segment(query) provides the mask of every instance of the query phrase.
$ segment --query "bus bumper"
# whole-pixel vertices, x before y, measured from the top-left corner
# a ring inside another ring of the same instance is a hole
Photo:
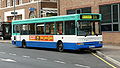
[[[99,44],[95,45],[77,45],[77,49],[82,49],[95,48],[102,48],[103,46],[103,44]]]
[[[15,45],[16,43],[16,41],[12,41],[12,44]]]

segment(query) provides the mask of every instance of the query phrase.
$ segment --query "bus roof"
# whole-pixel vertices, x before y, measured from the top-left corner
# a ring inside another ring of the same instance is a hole
[[[12,24],[43,23],[43,22],[68,21],[68,20],[80,20],[80,21],[85,21],[86,20],[86,21],[101,21],[101,14],[97,14],[97,13],[81,13],[81,14],[71,14],[71,15],[64,15],[64,16],[52,16],[52,17],[44,17],[44,18],[32,18],[32,19],[25,19],[25,20],[15,20],[12,22]],[[98,15],[99,17],[98,19],[90,19],[91,18],[90,16],[88,17],[88,15]],[[87,15],[87,16],[84,16],[84,18],[86,18],[86,19],[80,19],[80,17],[81,15]],[[88,19],[86,17],[88,17]]]

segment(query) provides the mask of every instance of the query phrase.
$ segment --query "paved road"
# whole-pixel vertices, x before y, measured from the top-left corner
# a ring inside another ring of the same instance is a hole
[[[86,51],[82,52],[70,51],[66,51],[62,53],[58,52],[57,51],[53,49],[49,49],[35,48],[19,48],[11,44],[7,43],[0,43],[0,68],[112,68],[112,67],[108,65],[94,56],[90,53]]]

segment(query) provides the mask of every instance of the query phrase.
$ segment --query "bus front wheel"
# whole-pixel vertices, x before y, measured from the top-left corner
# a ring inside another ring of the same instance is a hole
[[[63,52],[64,48],[63,47],[63,43],[61,41],[57,43],[57,49],[59,52]]]

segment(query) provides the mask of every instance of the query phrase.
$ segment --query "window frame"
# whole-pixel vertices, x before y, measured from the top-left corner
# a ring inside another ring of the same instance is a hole
[[[80,13],[87,13],[91,13],[92,11],[91,7],[83,7],[85,8],[73,9],[67,10],[67,15],[72,14],[79,14],[78,11],[78,9]],[[90,9],[90,11],[88,12],[89,11],[85,12],[83,11],[86,9]],[[71,11],[72,11],[72,12],[71,13]]]
[[[116,3],[118,4],[106,4],[111,6],[111,11],[110,9],[111,13],[111,22],[107,23],[102,23],[101,21],[101,29],[102,31],[102,26],[107,25],[111,25],[111,29],[113,29],[111,31],[107,31],[107,30],[101,32],[120,32],[120,4]],[[114,11],[113,8],[114,10],[113,6],[115,5],[119,6],[117,7],[118,11],[118,22],[114,22],[114,17],[113,16],[114,12],[113,14]],[[117,24],[118,26],[118,31],[115,31],[114,28],[115,26],[113,25]],[[98,7],[100,8],[100,6],[104,6],[106,5],[101,5]],[[99,10],[100,10],[100,9],[99,9]]]

